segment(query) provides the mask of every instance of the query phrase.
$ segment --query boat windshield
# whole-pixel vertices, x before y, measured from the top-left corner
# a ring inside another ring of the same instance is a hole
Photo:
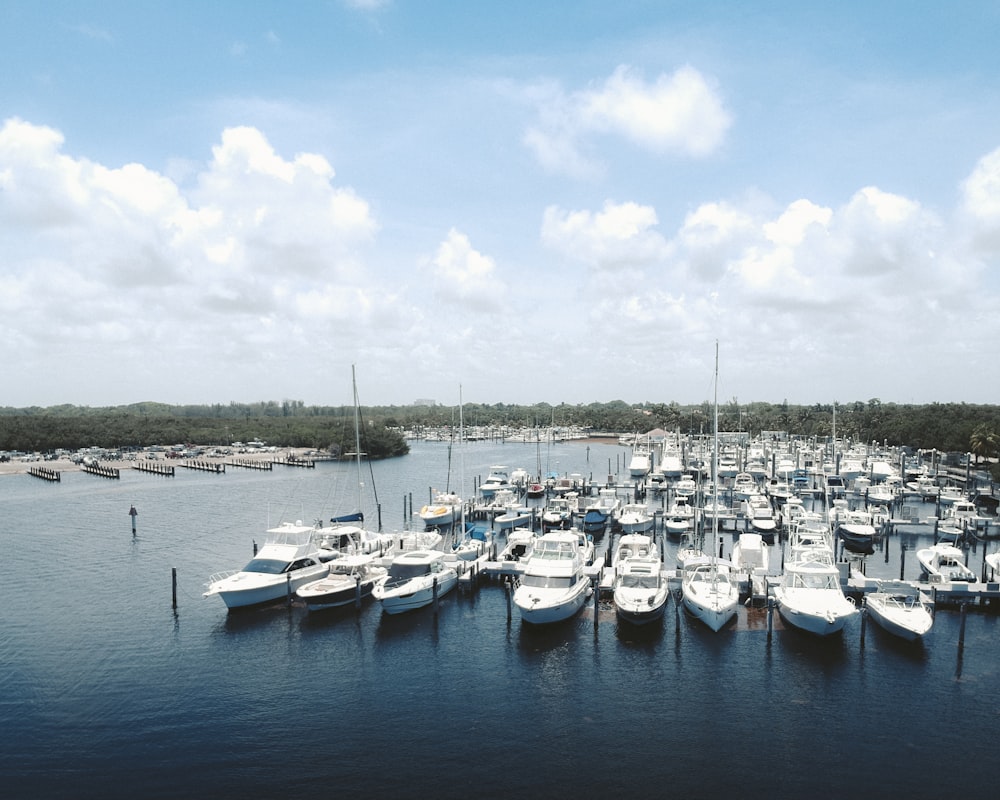
[[[282,574],[290,564],[286,561],[277,559],[255,558],[248,563],[243,569],[244,572],[251,572],[267,574]]]
[[[654,589],[658,588],[659,583],[658,576],[650,574],[645,575],[630,573],[626,573],[621,576],[620,586],[624,588],[637,588]]]
[[[838,589],[839,585],[836,580],[834,575],[829,574],[794,573],[793,588],[822,589]]]
[[[394,563],[389,567],[388,578],[392,581],[397,581],[408,580],[428,573],[428,568],[426,564]]]
[[[575,580],[575,576],[553,576],[525,574],[521,581],[523,586],[539,588],[562,589],[567,589],[571,587]]]

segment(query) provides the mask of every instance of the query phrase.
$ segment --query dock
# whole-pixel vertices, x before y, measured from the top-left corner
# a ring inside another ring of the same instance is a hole
[[[112,479],[120,479],[120,472],[118,468],[108,467],[97,464],[82,464],[80,469],[84,472],[101,477]]]
[[[225,464],[220,462],[212,462],[196,460],[194,461],[185,461],[180,464],[182,467],[193,470],[209,472],[220,474],[225,474]]]
[[[37,466],[39,467],[32,467],[28,470],[28,474],[51,482],[61,482],[61,472],[45,467]]]
[[[139,471],[164,476],[174,477],[175,473],[175,466],[153,461],[144,460],[133,463],[132,468]]]
[[[227,466],[268,471],[273,471],[273,462],[269,460],[237,459],[233,459],[224,463]]]
[[[271,463],[277,465],[294,467],[315,468],[315,461],[306,459],[288,458],[290,459],[279,460],[275,460]]]

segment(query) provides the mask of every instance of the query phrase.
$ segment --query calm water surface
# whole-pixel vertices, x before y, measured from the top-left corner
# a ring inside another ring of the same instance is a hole
[[[292,797],[305,792],[395,798],[623,796],[758,797],[918,796],[995,789],[994,739],[1000,726],[1000,634],[996,616],[975,612],[967,616],[964,650],[958,650],[959,614],[941,611],[926,643],[906,646],[869,624],[862,648],[860,621],[832,641],[812,639],[777,624],[769,644],[764,612],[742,610],[736,625],[715,635],[670,604],[662,626],[640,632],[617,624],[611,604],[591,605],[567,624],[537,631],[507,619],[506,595],[495,583],[443,599],[437,619],[430,610],[384,618],[377,604],[319,615],[282,607],[228,615],[219,599],[200,597],[209,573],[244,565],[267,527],[284,520],[311,520],[354,509],[358,492],[357,471],[351,465],[323,464],[312,470],[241,471],[212,475],[181,470],[173,480],[124,470],[120,482],[67,472],[59,485],[22,475],[0,476],[0,768],[6,797]],[[430,490],[485,476],[493,463],[597,476],[618,470],[626,451],[618,446],[570,443],[539,451],[534,445],[472,444],[449,462],[447,444],[417,443],[408,457],[373,465],[385,528],[402,528],[404,500],[420,507]],[[899,577],[899,538],[868,560],[868,575]],[[177,568],[178,609],[171,609],[171,574]],[[365,474],[365,504],[372,520],[371,479]],[[138,508],[138,535],[133,539],[128,509]],[[917,577],[912,553],[905,564],[907,578]],[[978,570],[982,550],[969,561]],[[911,548],[924,537],[907,535]]]

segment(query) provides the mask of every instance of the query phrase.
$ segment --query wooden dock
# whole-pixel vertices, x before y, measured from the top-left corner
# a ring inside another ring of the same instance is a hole
[[[97,476],[112,479],[120,479],[120,472],[118,468],[108,467],[97,464],[81,464],[82,471]]]
[[[153,461],[144,460],[136,462],[132,465],[132,468],[139,471],[159,475],[173,477],[175,474],[175,466]]]
[[[298,459],[292,458],[293,459],[277,460],[271,462],[277,465],[296,467],[315,468],[315,460]]]
[[[32,467],[28,470],[28,474],[51,482],[61,482],[61,472],[45,467],[37,466],[39,467]]]
[[[196,460],[183,462],[179,465],[188,469],[223,474],[225,473],[225,464],[220,462],[212,462]]]
[[[268,471],[273,471],[273,462],[269,460],[237,459],[233,459],[224,463],[227,466]]]

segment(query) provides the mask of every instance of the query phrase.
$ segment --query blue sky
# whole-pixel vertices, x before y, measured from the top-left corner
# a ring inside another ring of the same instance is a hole
[[[993,2],[921,3],[666,2],[478,3],[329,0],[297,3],[0,2],[0,329],[1,405],[108,405],[147,400],[181,403],[300,399],[311,405],[350,403],[350,365],[357,364],[362,403],[403,405],[419,398],[489,403],[700,402],[711,397],[715,340],[720,346],[720,399],[813,404],[879,398],[885,402],[996,402],[1000,236],[1000,10]]]

